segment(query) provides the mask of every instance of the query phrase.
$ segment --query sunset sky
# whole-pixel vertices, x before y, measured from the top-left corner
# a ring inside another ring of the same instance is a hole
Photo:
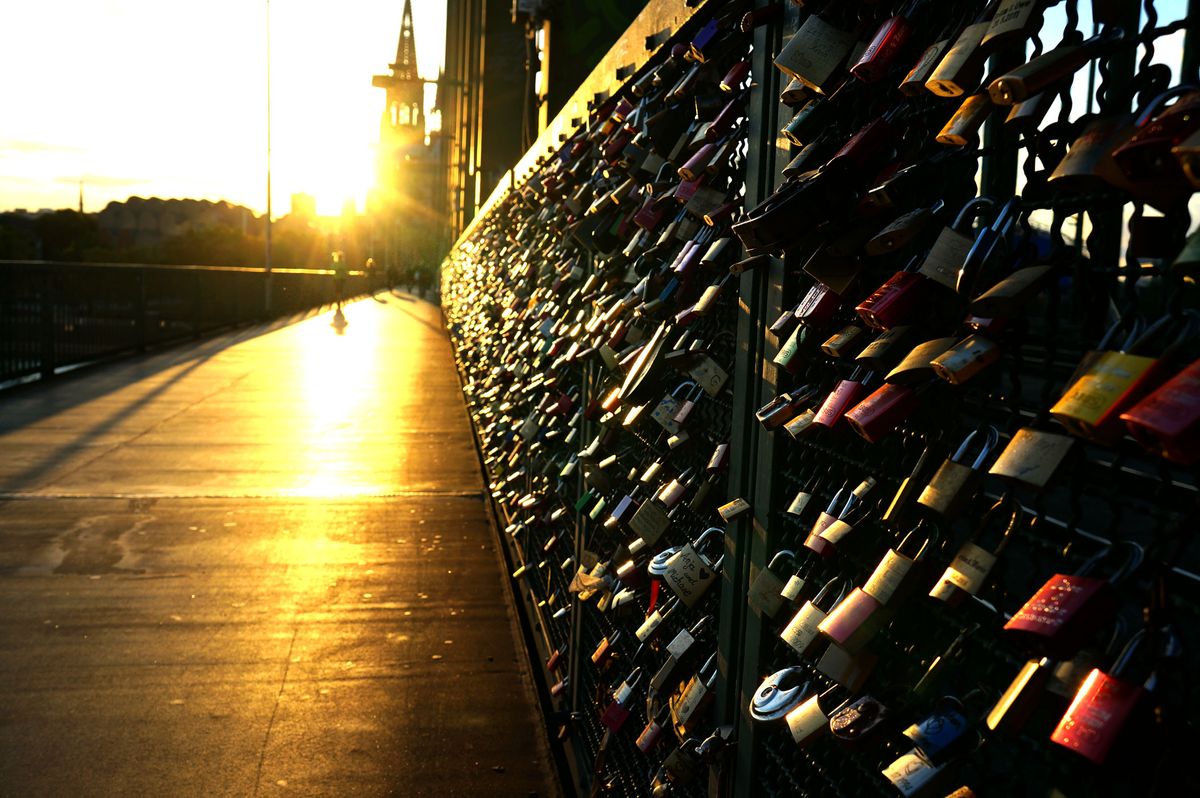
[[[266,0],[228,0],[186,3],[175,0],[40,0],[5,4],[0,11],[0,174],[0,210],[77,207],[79,179],[83,180],[86,212],[132,195],[226,199],[262,212],[266,205]],[[385,73],[396,52],[404,0],[273,0],[270,4],[271,27],[273,212],[278,217],[288,212],[292,192],[313,193],[321,213],[338,213],[347,198],[354,198],[360,209],[373,179],[374,150],[385,93],[371,86],[372,74]],[[445,6],[438,0],[417,0],[412,4],[421,77],[436,78],[444,53]],[[427,86],[427,108],[432,104],[433,86]]]

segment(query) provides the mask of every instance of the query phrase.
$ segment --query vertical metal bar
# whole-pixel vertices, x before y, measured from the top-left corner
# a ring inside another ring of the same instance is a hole
[[[1005,128],[1004,121],[1006,116],[1002,109],[997,109],[985,122],[982,141],[987,153],[981,160],[981,190],[983,194],[999,197],[1009,197],[1015,195],[1017,187],[1018,149],[1016,136]],[[997,53],[989,61],[990,75],[1000,75],[1025,62],[1025,44],[1021,44]]]
[[[146,269],[138,268],[136,275],[135,320],[136,338],[136,347],[138,352],[145,352],[147,343],[147,324]]]
[[[43,379],[53,376],[55,369],[54,298],[54,279],[58,272],[56,268],[44,268],[42,274],[42,284],[40,310],[41,343],[40,348],[40,374]]]
[[[733,424],[731,430],[731,448],[735,456],[730,465],[730,491],[749,500],[753,511],[741,522],[735,549],[736,559],[727,550],[726,571],[731,577],[722,588],[719,647],[726,684],[718,699],[718,717],[735,722],[738,743],[728,765],[732,770],[722,786],[723,795],[754,795],[759,752],[754,742],[754,728],[746,713],[749,697],[757,685],[762,621],[746,607],[745,597],[749,580],[766,559],[765,520],[770,517],[771,469],[762,467],[773,459],[770,438],[763,436],[753,416],[767,387],[765,354],[765,318],[782,303],[782,263],[773,263],[771,270],[758,269],[743,275],[740,281],[734,372]],[[753,45],[753,73],[755,80],[748,107],[750,116],[746,178],[746,205],[752,208],[772,193],[775,173],[775,143],[778,120],[779,72],[773,66],[771,54],[778,50],[783,27],[777,23],[756,29]],[[767,6],[766,0],[757,0],[756,6]]]
[[[1192,24],[1186,28],[1181,69],[1181,74],[1177,82],[1187,82],[1196,80],[1200,72],[1200,25]],[[1189,0],[1186,13],[1188,18],[1194,19],[1200,16],[1200,0]]]

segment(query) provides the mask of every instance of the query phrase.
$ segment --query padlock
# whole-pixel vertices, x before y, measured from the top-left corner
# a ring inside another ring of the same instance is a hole
[[[884,383],[847,412],[844,417],[846,422],[856,433],[869,442],[875,443],[885,437],[910,416],[919,405],[919,390],[908,386],[891,383]]]
[[[933,448],[927,445],[922,451],[909,475],[902,480],[880,520],[888,529],[897,530],[907,527],[910,506],[917,492],[918,486],[925,484],[925,474],[932,463],[939,459]]]
[[[756,419],[763,425],[764,429],[771,430],[777,429],[793,419],[808,405],[816,398],[819,389],[814,386],[806,386],[798,390],[777,396],[756,412]]]
[[[992,707],[985,719],[985,724],[990,732],[1002,734],[1018,734],[1040,703],[1050,681],[1055,662],[1047,657],[1026,661],[1000,697]]]
[[[1111,616],[1117,606],[1113,586],[1136,571],[1144,559],[1144,549],[1132,541],[1124,541],[1104,549],[1090,559],[1073,575],[1055,574],[1005,623],[1003,629],[1007,637],[1021,647],[1058,659],[1065,659],[1075,653],[1099,626]],[[1089,575],[1103,560],[1121,553],[1125,559],[1108,579]]]
[[[836,109],[832,102],[823,98],[814,98],[797,111],[781,131],[782,135],[798,147],[803,147],[811,142],[814,138],[830,121]]]
[[[1053,84],[1060,82],[1094,59],[1110,52],[1123,42],[1125,35],[1121,28],[1112,26],[1081,42],[1066,41],[1055,48],[1035,57],[1025,64],[995,78],[988,86],[988,91],[996,105],[1010,105],[1027,99]]]
[[[671,616],[678,606],[678,599],[669,602],[661,609],[652,609],[635,632],[635,636],[639,643],[648,644],[655,639],[664,621]]]
[[[970,596],[975,596],[984,585],[999,556],[1008,545],[1013,534],[1023,523],[1023,509],[1006,495],[985,513],[972,535],[961,547],[941,577],[929,593],[929,597],[946,602],[949,606],[958,606]],[[1008,520],[1002,527],[999,540],[993,543],[984,540],[983,536],[998,520],[1003,523],[1005,512]]]
[[[849,378],[840,380],[825,398],[815,413],[811,425],[831,429],[841,421],[847,411],[856,405],[870,392],[869,385],[875,375],[858,365]]]
[[[563,662],[563,658],[567,647],[564,645],[553,652],[547,660],[545,665],[547,673],[554,673]]]
[[[827,355],[834,358],[853,357],[866,344],[868,337],[863,327],[855,324],[850,324],[840,330],[821,344],[820,349]]]
[[[658,713],[651,717],[635,741],[636,747],[644,754],[649,754],[663,740],[667,722],[670,716],[669,706],[663,706]]]
[[[850,54],[857,38],[853,30],[846,30],[832,24],[816,14],[810,14],[774,59],[774,65],[792,78],[798,80],[812,90],[822,94],[827,93],[831,80]]]
[[[676,695],[669,700],[673,725],[677,736],[681,740],[686,739],[698,726],[705,710],[713,700],[713,693],[719,673],[716,653],[714,652]]]
[[[1069,387],[1050,410],[1051,415],[1073,434],[1101,443],[1108,443],[1121,433],[1120,414],[1153,389],[1160,380],[1164,362],[1169,362],[1172,352],[1191,335],[1193,318],[1183,316],[1181,329],[1170,317],[1163,317],[1143,331],[1135,324],[1120,351],[1105,349],[1119,326],[1111,327],[1099,344],[1099,350],[1086,356]],[[1176,330],[1180,336],[1167,347],[1160,358],[1145,354],[1156,338]]]
[[[1193,189],[1200,189],[1200,130],[1192,134],[1172,148],[1172,152],[1185,176]]]
[[[1147,630],[1143,627],[1131,638],[1109,671],[1093,669],[1083,682],[1067,710],[1050,736],[1051,741],[1077,753],[1098,765],[1105,762],[1122,729],[1128,722],[1146,693],[1156,687],[1156,674],[1152,669],[1144,682],[1131,681],[1130,667],[1140,649],[1146,646]]]
[[[673,418],[676,425],[681,425],[686,423],[688,417],[701,397],[705,395],[705,390],[701,387],[693,384],[692,388],[688,391]]]
[[[882,606],[896,607],[911,595],[924,574],[924,567],[928,558],[940,549],[941,532],[935,525],[923,520],[904,535],[896,546],[889,548],[863,586],[862,591]]]
[[[689,629],[680,629],[672,640],[666,645],[665,649],[671,658],[677,663],[686,661],[688,654],[693,651],[697,639],[703,632],[704,627],[712,624],[712,616],[706,615],[699,620]]]
[[[995,342],[981,334],[975,333],[970,335],[930,361],[933,372],[942,379],[954,385],[962,385],[989,366],[998,361],[1001,355],[1001,349]]]
[[[973,714],[967,706],[977,704],[983,697],[982,691],[974,691],[961,700],[952,696],[944,696],[937,703],[931,714],[907,727],[902,734],[909,739],[920,752],[932,762],[945,762],[961,749],[973,725],[968,716]]]
[[[902,94],[911,97],[918,96],[926,91],[925,86],[933,71],[939,64],[947,51],[953,43],[950,38],[940,38],[925,49],[897,87]]]
[[[955,111],[935,137],[935,141],[946,146],[965,147],[973,143],[977,140],[979,130],[996,109],[987,91],[979,91],[965,97]]]
[[[1023,428],[1017,432],[989,470],[989,474],[1041,491],[1047,487],[1060,467],[1074,447],[1075,440],[1069,436],[1031,428]]]
[[[877,337],[864,348],[855,359],[857,363],[873,370],[885,370],[898,361],[911,350],[914,327],[902,325],[878,333]]]
[[[663,576],[663,580],[675,593],[686,606],[691,607],[695,605],[716,580],[724,555],[712,560],[704,556],[701,551],[705,543],[715,533],[721,536],[716,540],[723,544],[725,531],[717,527],[709,527],[694,541],[686,544],[667,562],[667,569]]]
[[[600,720],[602,725],[614,732],[619,732],[631,714],[631,706],[634,696],[634,691],[642,675],[641,667],[636,667],[632,672],[613,693],[611,702],[602,714]]]
[[[867,241],[863,248],[866,254],[872,256],[881,256],[902,250],[922,235],[943,211],[945,202],[939,199],[935,204],[904,213],[879,231]],[[878,190],[872,188],[872,193]]]
[[[916,795],[930,783],[941,771],[944,765],[932,763],[919,749],[915,748],[895,759],[888,767],[881,771],[883,776],[905,797]]]
[[[982,40],[990,26],[990,22],[982,19],[966,26],[954,41],[947,49],[929,75],[924,85],[927,90],[940,97],[957,97],[973,91],[981,79],[987,53],[981,46]]]
[[[817,519],[804,542],[806,548],[824,557],[828,557],[835,553],[836,546],[852,532],[855,525],[864,519],[869,509],[863,500],[877,483],[873,477],[867,477],[852,490],[848,491],[848,485],[837,492],[827,508]]]
[[[753,695],[749,707],[749,712],[752,719],[761,722],[769,722],[781,719],[794,709],[811,695],[812,683],[805,678],[807,674],[805,669],[800,667],[787,667],[772,674],[764,679]]]
[[[592,663],[602,669],[610,662],[615,652],[614,646],[619,640],[622,632],[618,630],[611,635],[606,635],[597,645],[595,649],[590,656]]]
[[[829,725],[832,737],[839,743],[850,750],[860,750],[866,744],[878,738],[885,728],[889,719],[889,712],[886,706],[870,695],[865,695],[848,703],[831,716]]]
[[[859,651],[853,652],[832,641],[824,650],[816,665],[817,671],[834,683],[852,692],[859,692],[870,677],[879,661],[879,656],[868,651]]]
[[[815,561],[810,557],[790,576],[779,591],[782,599],[790,607],[804,595]]]
[[[661,503],[651,498],[641,502],[629,520],[629,528],[642,539],[645,545],[652,546],[660,539],[670,526],[671,522],[670,510]]]
[[[922,491],[917,500],[918,504],[950,521],[954,520],[968,505],[977,491],[983,475],[981,471],[999,440],[999,433],[993,426],[969,432],[952,457],[944,461]],[[969,456],[974,445],[979,451],[969,465],[963,460]]]
[[[849,692],[840,686],[834,686],[819,694],[811,696],[786,715],[785,718],[794,741],[801,748],[806,748],[829,733],[830,718],[848,705]]]
[[[908,2],[900,13],[895,14],[881,23],[862,54],[850,68],[850,73],[859,80],[868,84],[876,82],[885,76],[910,38],[915,27],[924,21],[917,12],[928,9],[928,4],[923,2]]]
[[[981,47],[990,53],[1001,49],[1024,42],[1041,28],[1043,3],[1039,0],[1001,0],[990,21],[988,29],[981,41]]]
[[[776,569],[782,560],[786,559],[796,565],[796,554],[789,550],[781,550],[774,555],[766,566],[761,569],[751,582],[747,592],[747,604],[765,618],[773,618],[782,606],[785,598],[779,593],[785,586],[784,580],[780,578]]]
[[[871,329],[886,330],[912,320],[924,306],[932,289],[929,279],[915,271],[921,260],[913,257],[904,270],[895,273],[876,289],[854,309],[857,314]]]
[[[1192,187],[1171,150],[1200,130],[1200,90],[1192,86],[1179,86],[1162,93],[1153,99],[1135,121],[1135,131],[1129,139],[1113,150],[1112,157],[1127,178],[1135,184],[1153,183],[1153,190],[1140,197],[1164,211],[1191,194]],[[1173,99],[1177,101],[1167,108],[1166,103]]]
[[[684,739],[663,761],[662,770],[671,784],[686,785],[698,780],[702,764],[696,751],[699,745],[699,741],[692,739]],[[664,791],[653,793],[656,798],[670,794]]]
[[[1039,264],[1018,269],[970,301],[969,309],[972,314],[985,318],[1006,318],[1015,315],[1041,288],[1043,283],[1052,273],[1054,269],[1053,264]]]
[[[679,503],[696,481],[696,475],[694,467],[689,467],[682,473],[670,480],[659,489],[654,498],[664,507],[671,511]]]
[[[781,639],[803,657],[815,652],[817,645],[822,642],[818,627],[829,611],[843,599],[849,586],[846,580],[836,577],[824,584],[814,597],[803,604],[780,634]]]
[[[840,306],[842,297],[830,287],[820,282],[816,282],[811,286],[794,311],[796,320],[811,328],[819,329],[825,326],[830,322]]]
[[[1184,465],[1193,465],[1200,461],[1200,360],[1199,358],[1119,415],[1130,434],[1145,448],[1171,461]]]
[[[972,225],[982,215],[991,215],[993,229],[998,224],[1011,223],[1014,217],[1011,212],[996,213],[996,202],[992,197],[984,195],[970,200],[964,204],[950,226],[943,229],[923,260],[918,273],[952,291],[958,291],[960,276],[978,237],[972,233]],[[1007,204],[1003,210],[1009,210]]]
[[[885,610],[884,606],[861,588],[855,587],[829,611],[825,618],[818,624],[818,632],[831,642],[839,646],[848,654],[854,654],[861,650],[890,619],[890,613]]]

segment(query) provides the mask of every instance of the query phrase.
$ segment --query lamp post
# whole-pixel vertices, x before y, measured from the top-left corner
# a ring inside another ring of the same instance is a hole
[[[271,99],[270,52],[270,0],[265,0],[266,8],[266,197],[264,307],[265,315],[269,316],[272,311],[272,202],[271,177]]]

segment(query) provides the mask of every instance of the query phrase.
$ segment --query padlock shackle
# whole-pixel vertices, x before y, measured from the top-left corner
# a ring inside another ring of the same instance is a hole
[[[1136,572],[1143,562],[1145,557],[1145,548],[1133,541],[1124,540],[1115,542],[1102,549],[1084,562],[1076,572],[1076,576],[1087,576],[1102,562],[1114,554],[1120,546],[1127,549],[1126,557],[1119,566],[1107,580],[1110,584],[1115,585]]]
[[[820,603],[825,599],[835,586],[840,586],[839,592],[836,598],[830,605],[830,610],[838,604],[844,599],[848,589],[849,581],[846,577],[836,576],[825,583],[810,602],[815,607],[821,609]]]
[[[923,541],[915,554],[909,558],[915,562],[923,558],[932,545],[935,545],[941,541],[941,531],[939,527],[922,519],[910,530],[904,536],[896,547],[894,552],[906,557],[910,557],[903,552],[911,537],[927,526],[930,531],[923,532]]]
[[[779,560],[784,557],[788,558],[794,565],[796,562],[796,556],[794,551],[785,549],[776,553],[767,564],[768,570],[773,569]]]
[[[974,430],[968,434],[955,452],[951,459],[954,463],[961,463],[961,459],[967,454],[977,435],[983,431],[986,435],[986,439],[981,445],[981,450],[971,466],[972,470],[978,470],[983,464],[999,441],[999,432],[995,426],[990,426]]]
[[[1164,91],[1152,99],[1135,120],[1135,126],[1139,129],[1146,126],[1149,122],[1161,112],[1163,106],[1166,102],[1189,92],[1200,90],[1200,86],[1193,84],[1181,84]]]
[[[1004,508],[1008,508],[1010,512],[1008,522],[1001,535],[1000,542],[991,553],[998,554],[1006,547],[1013,532],[1020,526],[1024,519],[1024,511],[1020,503],[1012,500],[1009,493],[1005,493],[1002,497],[985,512],[970,539],[972,541],[980,540],[990,521],[997,516],[998,511]]]
[[[996,199],[989,195],[981,195],[966,202],[956,215],[951,225],[952,229],[957,232],[965,232],[961,228],[964,222],[973,221],[982,214],[994,208],[997,203]]]

